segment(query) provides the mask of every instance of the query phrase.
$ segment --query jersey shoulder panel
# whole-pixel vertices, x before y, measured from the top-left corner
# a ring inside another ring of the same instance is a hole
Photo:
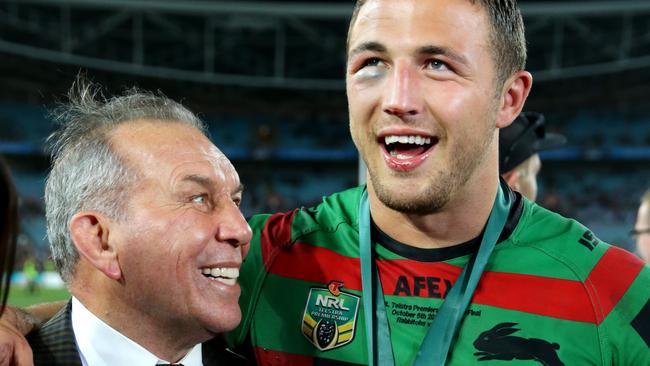
[[[515,245],[521,247],[527,247],[536,251],[539,255],[543,255],[572,272],[576,279],[583,281],[588,277],[592,270],[611,246],[597,238],[592,231],[577,221],[562,216],[524,199],[524,211],[518,224],[511,237],[511,242]]]
[[[364,187],[360,186],[324,197],[321,203],[313,207],[296,209],[285,213],[265,214],[254,215],[249,221],[254,237],[264,237],[273,245],[287,245],[301,237],[316,231],[335,231],[340,224],[358,225],[358,202]]]
[[[573,274],[574,278],[565,278],[582,282],[589,292],[591,287],[599,290],[592,296],[610,296],[612,291],[616,292],[625,291],[641,271],[644,264],[639,258],[623,249],[604,242],[599,239],[587,228],[575,220],[565,218],[526,200],[522,217],[511,238],[513,246],[533,249],[536,253],[531,258],[534,262],[545,261],[545,265],[556,271],[566,271]],[[620,298],[621,294],[614,296]],[[535,262],[530,264],[535,267]]]
[[[650,298],[650,269],[636,256],[620,248],[601,241],[586,227],[574,220],[568,219],[530,202],[526,202],[521,220],[511,239],[514,248],[526,248],[538,254],[528,253],[528,266],[532,268],[544,268],[546,275],[562,277],[567,280],[579,282],[582,295],[575,293],[572,299],[583,298],[590,304],[591,322],[598,326],[603,360],[614,360],[614,364],[631,365],[628,361],[643,359],[646,363],[650,357],[650,331],[640,323],[650,321],[650,306],[648,302]]]
[[[318,205],[310,208],[303,208],[298,211],[296,215],[294,227],[294,234],[295,238],[317,231],[335,232],[341,223],[354,226],[358,226],[358,214],[359,200],[364,188],[363,186],[353,188],[324,197],[322,202]]]

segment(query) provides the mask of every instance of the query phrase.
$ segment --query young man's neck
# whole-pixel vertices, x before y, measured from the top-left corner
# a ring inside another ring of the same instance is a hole
[[[499,184],[498,175],[495,171],[494,174],[484,174],[480,176],[474,176],[471,180],[481,182],[481,184],[473,184],[469,181],[463,189],[456,191],[446,206],[437,212],[429,214],[410,214],[397,211],[385,206],[377,197],[370,184],[369,187],[369,196],[372,218],[377,227],[392,238],[407,245],[420,248],[441,248],[457,245],[473,239],[479,236],[485,226],[491,211]]]

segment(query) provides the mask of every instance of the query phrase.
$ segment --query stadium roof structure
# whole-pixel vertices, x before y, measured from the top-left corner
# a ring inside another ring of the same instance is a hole
[[[351,2],[282,2],[134,0],[4,0],[0,5],[0,53],[53,63],[139,76],[219,85],[297,90],[344,90],[345,49],[347,26],[352,7]],[[613,74],[638,70],[650,71],[650,1],[627,0],[609,1],[542,2],[522,2],[529,47],[529,67],[537,83]]]

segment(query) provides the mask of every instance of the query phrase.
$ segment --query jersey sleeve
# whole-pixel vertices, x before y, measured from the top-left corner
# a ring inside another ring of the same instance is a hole
[[[601,331],[601,339],[608,345],[602,348],[606,350],[604,357],[606,365],[650,365],[650,268],[639,259],[626,252],[628,256],[618,261],[609,276],[611,281],[625,281],[625,277],[632,279],[627,286],[621,286],[616,290],[601,289],[598,299],[603,309],[607,310],[608,305],[613,307],[608,314],[604,314],[604,318],[599,327]]]
[[[239,303],[242,315],[242,319],[237,328],[230,332],[226,333],[226,340],[229,347],[234,348],[241,346],[245,343],[254,309],[254,302],[258,295],[259,289],[255,282],[262,281],[265,275],[263,261],[261,239],[261,233],[271,215],[255,215],[248,220],[251,227],[253,234],[250,244],[250,248],[244,260],[240,269],[239,283],[241,287],[241,293]]]
[[[232,348],[245,344],[261,290],[270,268],[279,251],[290,246],[292,242],[292,221],[298,209],[285,213],[278,213],[271,215],[266,214],[253,216],[249,221],[253,234],[248,252],[240,269],[239,283],[241,287],[241,292],[239,303],[242,315],[242,320],[236,329],[226,334],[227,345]]]

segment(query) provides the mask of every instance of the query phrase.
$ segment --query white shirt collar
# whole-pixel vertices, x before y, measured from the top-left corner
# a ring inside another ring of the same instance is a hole
[[[109,326],[93,314],[77,299],[72,297],[72,325],[81,360],[84,366],[105,366],[124,365],[153,366],[159,363],[172,363],[160,359],[141,346]],[[201,344],[197,344],[183,359],[177,362],[187,366],[203,366]]]

